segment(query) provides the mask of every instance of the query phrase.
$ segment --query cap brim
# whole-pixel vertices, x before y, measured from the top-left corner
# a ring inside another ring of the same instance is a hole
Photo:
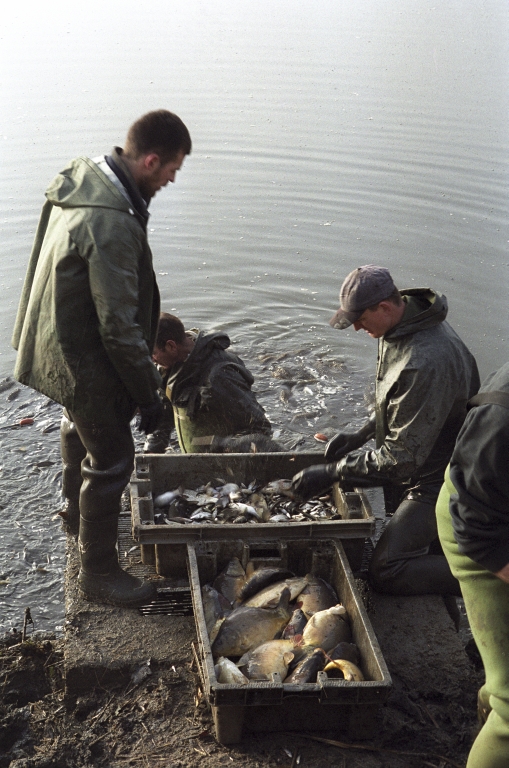
[[[364,310],[357,312],[346,312],[340,308],[332,317],[329,321],[329,323],[334,329],[342,330],[347,328],[360,318]]]

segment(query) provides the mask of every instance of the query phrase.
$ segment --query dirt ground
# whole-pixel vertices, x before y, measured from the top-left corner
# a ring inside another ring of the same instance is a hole
[[[475,659],[459,658],[463,678],[460,684],[430,667],[427,680],[419,692],[413,690],[412,678],[397,674],[388,661],[394,684],[393,693],[381,710],[376,738],[348,748],[313,740],[309,734],[295,732],[246,734],[241,744],[227,747],[215,742],[212,718],[198,686],[198,678],[193,667],[190,641],[188,663],[150,669],[150,675],[133,677],[128,685],[115,690],[97,689],[83,697],[69,698],[63,694],[63,639],[32,639],[19,643],[20,637],[10,635],[0,645],[0,768],[79,768],[132,766],[170,768],[241,766],[248,768],[329,768],[402,768],[464,766],[470,745],[477,730],[475,710],[476,692],[482,681],[482,671]],[[339,739],[337,733],[320,733],[319,738]],[[190,637],[192,633],[192,620],[189,616]],[[404,668],[413,664],[404,660]],[[423,640],[429,646],[429,637]]]

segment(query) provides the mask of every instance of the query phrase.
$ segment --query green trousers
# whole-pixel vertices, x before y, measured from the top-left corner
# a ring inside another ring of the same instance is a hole
[[[439,538],[453,574],[459,581],[471,629],[483,662],[486,680],[479,692],[479,705],[490,712],[471,749],[466,768],[509,768],[509,585],[460,552],[454,537],[449,508],[449,497],[456,492],[447,472],[436,506]]]

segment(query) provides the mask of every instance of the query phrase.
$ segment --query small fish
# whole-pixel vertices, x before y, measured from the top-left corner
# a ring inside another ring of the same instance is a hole
[[[249,681],[247,678],[233,662],[229,659],[224,657],[220,657],[215,664],[215,671],[216,677],[219,683],[225,684],[246,685]]]
[[[304,644],[322,648],[326,653],[333,648],[340,642],[345,641],[345,634],[350,637],[350,629],[343,617],[346,613],[345,607],[339,604],[328,609],[316,613],[310,618],[303,631],[302,638]]]
[[[236,511],[239,514],[245,516],[251,516],[255,518],[261,522],[264,520],[258,510],[251,506],[241,502],[231,503],[231,509]]]
[[[285,588],[278,604],[275,608],[258,608],[242,606],[232,611],[230,615],[225,618],[212,645],[212,652],[214,656],[229,656],[238,657],[267,641],[274,639],[286,624],[291,616],[291,612],[289,608],[290,590]]]
[[[263,522],[267,522],[270,517],[270,511],[268,507],[267,502],[264,497],[261,493],[253,493],[249,499],[250,506],[254,507],[258,514],[258,518]]]
[[[269,522],[276,523],[286,523],[291,519],[290,515],[285,514],[281,513],[282,514],[277,514],[270,517]]]
[[[213,519],[213,515],[211,512],[200,510],[195,512],[190,516],[190,520],[199,522],[202,521],[210,521]]]
[[[292,481],[288,479],[279,479],[281,480],[276,480],[269,483],[262,489],[262,493],[270,495],[280,494],[293,498],[294,495],[292,489]]]
[[[245,572],[238,558],[233,558],[222,572],[215,579],[212,586],[219,592],[229,601],[232,606],[238,598],[246,580]]]
[[[326,660],[326,655],[322,648],[314,648],[312,652],[299,662],[295,668],[291,673],[284,681],[286,683],[300,684],[305,683],[315,683],[317,679],[317,673],[325,668]]]
[[[162,507],[170,505],[173,501],[182,495],[179,489],[175,490],[169,491],[158,496],[154,500],[154,507]]]
[[[360,669],[355,664],[343,659],[340,659],[331,661],[325,666],[324,670],[330,678],[335,676],[340,677],[342,676],[345,680],[359,682],[365,679]]]
[[[270,680],[273,673],[279,673],[283,681],[286,676],[289,665],[295,656],[293,641],[285,640],[272,640],[262,644],[242,657],[238,663],[238,667],[243,670],[247,677],[251,680]]]

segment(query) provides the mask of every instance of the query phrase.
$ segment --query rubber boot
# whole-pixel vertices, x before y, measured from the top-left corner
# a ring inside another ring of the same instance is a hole
[[[63,465],[62,482],[62,493],[65,499],[63,508],[58,512],[62,519],[62,530],[76,537],[78,536],[80,519],[79,498],[82,483],[81,464],[86,455],[86,450],[81,441],[75,425],[68,417],[64,410],[60,428],[61,453]]]
[[[79,548],[81,566],[78,578],[78,585],[84,598],[89,601],[110,604],[123,607],[137,607],[150,602],[156,598],[156,589],[154,584],[137,578],[122,570],[118,562],[118,553],[116,547],[118,528],[118,514],[113,514],[98,520],[90,521],[80,517]]]
[[[113,423],[94,423],[72,416],[82,443],[88,450],[81,467],[83,479],[80,495],[80,518],[79,547],[81,563],[78,584],[84,596],[88,600],[128,607],[135,607],[151,601],[155,596],[155,587],[123,571],[119,566],[116,546],[122,493],[128,482],[133,468],[134,458],[134,445],[129,419],[120,417]]]

